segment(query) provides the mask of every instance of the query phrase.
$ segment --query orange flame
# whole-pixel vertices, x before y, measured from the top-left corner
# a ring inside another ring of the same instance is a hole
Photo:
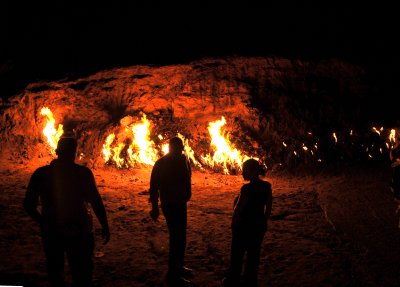
[[[113,133],[107,136],[106,141],[103,145],[103,150],[102,148],[103,155],[103,159],[104,157],[105,162],[108,162],[112,156],[111,148],[111,144],[112,144],[115,138],[115,136]]]
[[[47,120],[47,122],[43,130],[43,134],[46,136],[47,140],[48,143],[51,148],[52,155],[53,154],[54,154],[57,147],[58,142],[60,138],[63,133],[63,125],[59,124],[57,130],[55,127],[55,120],[51,111],[48,107],[43,107],[40,112],[41,116],[46,116]]]
[[[155,146],[154,142],[149,140],[150,132],[150,123],[147,119],[145,113],[141,119],[141,123],[136,124],[132,126],[131,130],[134,136],[133,141],[128,150],[129,156],[129,160],[132,164],[136,163],[141,163],[150,165],[154,165],[154,164],[158,157],[157,155],[157,151],[154,146]]]
[[[218,166],[222,167],[225,174],[229,174],[228,166],[235,167],[241,170],[242,163],[248,159],[251,159],[247,155],[242,155],[240,151],[233,147],[229,140],[228,135],[223,135],[221,129],[226,123],[225,119],[222,115],[221,120],[214,121],[209,123],[208,130],[211,137],[211,145],[214,150],[214,155],[207,154],[206,156],[202,156],[202,159],[208,166],[213,167]]]
[[[123,142],[119,142],[116,138],[114,134],[109,134],[103,146],[103,157],[105,162],[114,162],[116,166],[120,168],[133,166],[136,164],[144,164],[153,165],[157,159],[157,151],[154,146],[155,146],[154,142],[149,140],[150,130],[150,122],[147,120],[146,115],[143,115],[141,122],[126,128],[125,130],[128,134],[131,140],[131,144],[128,146]],[[115,147],[112,147],[113,143]]]
[[[184,145],[184,151],[187,157],[192,161],[194,165],[200,168],[202,168],[202,167],[201,163],[196,160],[194,152],[190,146],[189,144],[189,140],[185,138],[182,134],[178,133],[178,136],[182,141]]]
[[[391,129],[389,136],[389,142],[394,143],[396,142],[396,131],[395,129]]]

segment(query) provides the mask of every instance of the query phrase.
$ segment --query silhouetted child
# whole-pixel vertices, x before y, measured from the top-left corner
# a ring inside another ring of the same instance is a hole
[[[250,182],[242,186],[239,196],[234,200],[234,211],[232,219],[232,236],[230,266],[227,275],[222,282],[224,286],[240,286],[242,269],[245,253],[246,255],[246,262],[244,268],[244,286],[257,286],[257,281],[261,247],[265,232],[267,231],[267,224],[271,213],[272,203],[272,191],[270,182],[261,180],[258,176],[265,176],[265,171],[259,163],[255,159],[250,159],[244,162],[242,175],[244,179]]]

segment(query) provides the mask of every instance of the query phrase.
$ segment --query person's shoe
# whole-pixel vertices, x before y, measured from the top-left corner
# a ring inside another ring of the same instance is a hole
[[[188,278],[193,278],[193,269],[189,268],[185,266],[184,266],[180,268],[179,272],[182,277],[187,279]]]

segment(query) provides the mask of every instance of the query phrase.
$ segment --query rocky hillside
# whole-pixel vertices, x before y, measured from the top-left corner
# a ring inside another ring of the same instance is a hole
[[[105,164],[101,160],[101,150],[108,133],[120,132],[124,127],[141,118],[144,113],[153,124],[151,138],[157,143],[157,135],[169,136],[179,132],[189,139],[196,154],[202,154],[208,150],[210,139],[207,129],[208,123],[226,117],[226,129],[233,144],[248,154],[261,157],[271,164],[290,165],[294,163],[320,160],[332,146],[332,133],[347,133],[352,129],[365,128],[362,102],[369,89],[364,79],[365,72],[359,67],[335,60],[318,62],[291,61],[283,58],[228,58],[224,59],[206,59],[184,65],[156,66],[135,66],[102,71],[88,77],[79,79],[32,83],[22,93],[10,98],[10,105],[4,105],[0,113],[0,152],[27,158],[39,156],[45,152],[43,135],[44,117],[40,115],[41,107],[48,106],[53,113],[57,123],[64,124],[64,131],[73,133],[78,137],[80,149],[93,164]]]

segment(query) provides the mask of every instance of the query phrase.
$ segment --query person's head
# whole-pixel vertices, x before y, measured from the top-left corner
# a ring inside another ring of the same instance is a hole
[[[258,178],[260,175],[263,176],[267,173],[257,160],[253,159],[248,159],[243,163],[242,170],[242,175],[245,180],[250,180]]]
[[[169,153],[173,155],[176,155],[181,154],[184,148],[184,146],[182,140],[178,137],[174,137],[169,140]]]
[[[77,148],[77,142],[75,138],[69,137],[62,137],[58,142],[56,153],[59,159],[63,160],[74,161],[75,159]]]

